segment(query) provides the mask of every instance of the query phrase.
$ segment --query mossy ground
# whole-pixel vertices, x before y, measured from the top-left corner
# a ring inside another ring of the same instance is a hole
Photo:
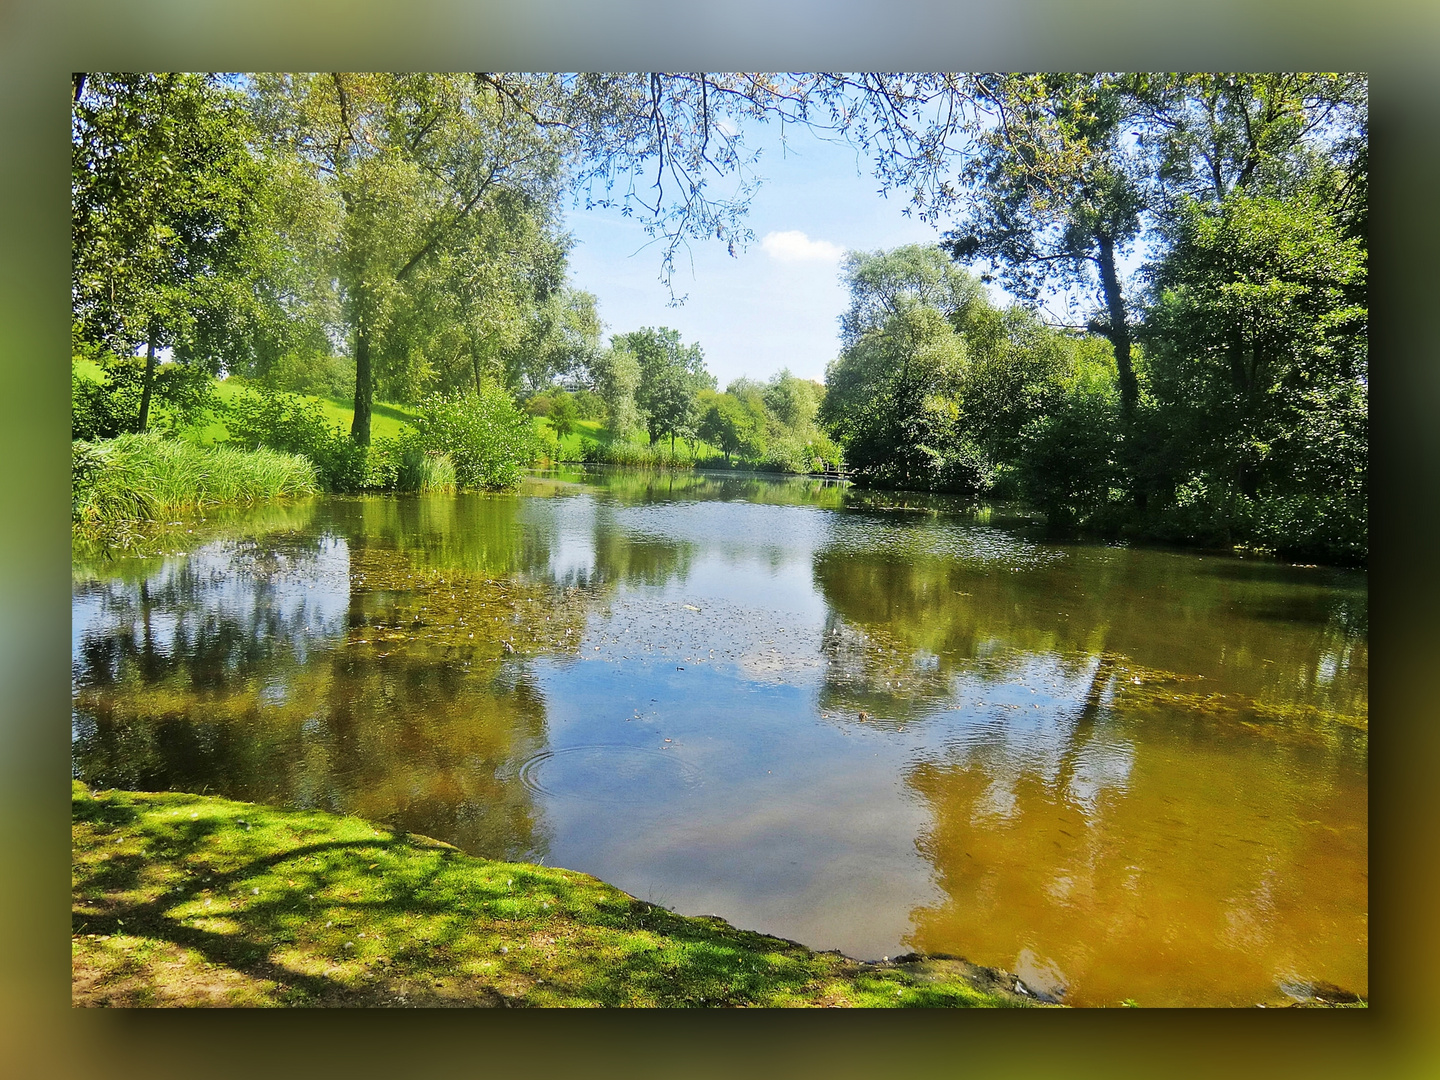
[[[288,811],[185,793],[92,792],[77,782],[73,791],[73,1000],[76,1005],[403,1006],[1001,1006],[1030,1004],[999,973],[950,958],[869,964],[730,926],[721,919],[686,917],[641,901],[586,875],[562,869],[479,859],[433,840],[393,833],[367,822],[316,812]]]

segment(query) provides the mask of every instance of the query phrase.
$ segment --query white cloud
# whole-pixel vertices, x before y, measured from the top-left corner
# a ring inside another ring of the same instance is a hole
[[[761,246],[773,259],[782,262],[816,261],[838,263],[844,253],[844,249],[828,241],[812,240],[803,232],[796,230],[779,232],[770,232],[762,239]]]

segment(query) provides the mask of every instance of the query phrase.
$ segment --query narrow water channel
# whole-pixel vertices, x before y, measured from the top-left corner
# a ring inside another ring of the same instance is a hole
[[[352,813],[450,841],[477,855],[542,861],[592,873],[644,899],[868,959],[916,951],[953,954],[1015,971],[1036,988],[1075,1005],[1243,1005],[1284,1002],[1323,982],[1368,995],[1368,649],[1365,575],[1250,559],[1044,540],[996,513],[955,511],[939,500],[870,497],[827,482],[611,471],[532,476],[519,494],[317,499],[193,523],[142,556],[77,560],[73,604],[74,774],[98,786],[188,790]]]

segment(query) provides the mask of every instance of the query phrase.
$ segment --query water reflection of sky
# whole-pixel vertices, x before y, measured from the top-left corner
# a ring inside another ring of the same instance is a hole
[[[86,640],[117,635],[144,642],[148,651],[173,658],[177,637],[191,644],[226,621],[241,626],[241,637],[257,637],[288,647],[301,663],[316,644],[330,645],[345,635],[350,598],[348,543],[343,537],[327,535],[297,543],[262,544],[222,540],[208,543],[187,554],[166,556],[155,569],[138,580],[123,578],[87,582],[76,587],[72,608],[72,656],[80,657]]]

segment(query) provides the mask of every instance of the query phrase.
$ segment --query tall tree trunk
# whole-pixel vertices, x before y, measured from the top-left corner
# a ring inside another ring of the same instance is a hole
[[[482,381],[480,364],[478,352],[472,349],[472,364],[477,395],[482,392]]]
[[[1133,418],[1138,399],[1138,386],[1131,360],[1131,342],[1125,308],[1115,263],[1114,239],[1102,234],[1098,238],[1100,253],[1100,270],[1108,320],[1107,335],[1112,344],[1117,367],[1122,416],[1127,427]]]
[[[155,342],[156,332],[153,323],[148,333],[146,359],[141,401],[139,411],[137,425],[140,432],[147,431],[156,362],[155,351]]]
[[[371,363],[371,345],[369,332],[362,321],[357,325],[355,341],[356,379],[351,437],[360,446],[369,446],[371,439],[371,420],[373,393],[373,377]]]
[[[1140,456],[1133,423],[1138,402],[1138,385],[1131,359],[1131,343],[1125,307],[1115,263],[1115,248],[1113,239],[1101,233],[1097,238],[1100,250],[1100,270],[1108,320],[1107,335],[1111,342],[1116,362],[1120,395],[1123,463],[1131,475],[1133,484],[1132,499],[1137,510],[1144,510],[1147,503],[1147,492],[1133,470]]]

